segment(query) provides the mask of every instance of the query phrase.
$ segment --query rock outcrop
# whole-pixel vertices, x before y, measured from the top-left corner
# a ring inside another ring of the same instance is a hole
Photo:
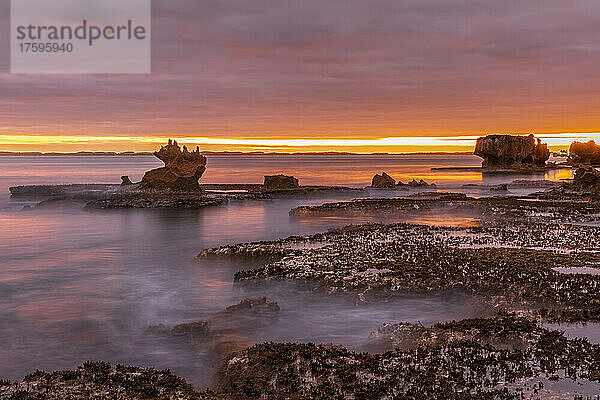
[[[198,146],[194,152],[189,152],[186,146],[183,146],[183,152],[176,141],[169,140],[168,144],[162,147],[159,151],[153,154],[163,162],[166,166],[146,172],[141,182],[140,187],[148,189],[184,191],[191,191],[200,189],[198,181],[206,169],[206,158],[200,152]]]
[[[542,143],[531,134],[527,136],[499,135],[491,135],[478,138],[475,149],[474,154],[483,158],[482,167],[487,168],[510,169],[530,169],[533,167],[544,167],[550,155],[547,145]]]
[[[280,190],[295,189],[299,187],[298,179],[292,176],[282,175],[265,175],[264,180],[263,188],[266,190]]]
[[[273,314],[279,312],[280,308],[276,302],[268,300],[265,296],[261,298],[248,298],[241,301],[240,303],[227,307],[221,314],[230,316],[237,315],[264,315]]]
[[[586,143],[576,142],[578,141],[573,142],[570,146],[569,153],[569,162],[574,165],[585,164],[600,165],[600,145],[598,145],[592,140]]]
[[[578,168],[575,173],[573,181],[571,184],[571,188],[576,191],[594,193],[600,193],[600,173],[590,166],[586,168]]]
[[[148,327],[145,333],[149,335],[160,336],[181,337],[185,337],[195,339],[203,338],[209,335],[209,331],[208,322],[204,321],[196,321],[194,322],[178,324],[172,328],[169,328],[162,324]]]
[[[394,188],[396,184],[395,180],[389,175],[387,173],[383,172],[381,174],[377,174],[373,176],[371,186],[375,188]]]
[[[574,174],[573,180],[563,182],[560,187],[558,187],[550,191],[539,194],[539,197],[544,199],[563,200],[570,200],[587,201],[596,203],[600,197],[600,172],[591,166],[579,167]]]
[[[121,176],[121,181],[122,179],[121,186],[124,186],[133,185],[133,184],[129,178],[128,176]]]
[[[177,325],[172,328],[170,332],[172,336],[184,336],[188,337],[195,338],[205,337],[209,333],[208,327],[208,323],[205,321],[195,321],[197,322],[186,323]]]
[[[423,187],[436,187],[436,184],[432,183],[430,184],[422,179],[418,181],[414,179],[406,184],[402,183],[404,182],[398,181],[397,186],[410,187],[420,188]]]

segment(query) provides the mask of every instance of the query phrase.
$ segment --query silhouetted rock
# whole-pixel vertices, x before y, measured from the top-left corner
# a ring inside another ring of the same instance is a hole
[[[282,175],[265,175],[264,180],[263,188],[267,190],[278,190],[295,189],[299,187],[298,179],[292,176]]]
[[[413,180],[405,184],[400,181],[398,181],[397,186],[414,187],[418,188],[421,187],[436,187],[436,184],[430,184],[425,181],[421,179],[417,182],[414,178]]]
[[[198,190],[200,189],[198,181],[205,171],[206,159],[200,152],[198,146],[194,152],[189,152],[186,146],[183,146],[183,152],[176,141],[169,140],[168,144],[162,147],[159,151],[153,154],[165,163],[165,167],[152,170],[145,173],[140,186],[147,189],[185,191]]]
[[[591,191],[596,192],[600,191],[600,173],[591,167],[583,168],[583,167],[576,170],[573,181],[571,184],[572,189],[579,191]]]
[[[533,167],[544,167],[550,155],[547,145],[542,143],[532,135],[524,136],[502,135],[491,135],[478,138],[475,149],[474,154],[483,158],[482,167],[485,168],[529,169]]]
[[[396,183],[394,179],[386,173],[382,172],[381,174],[377,174],[372,178],[372,182],[371,186],[375,188],[391,188],[395,187]]]
[[[133,184],[129,178],[128,176],[121,176],[121,181],[122,179],[121,186],[133,185],[131,184]]]
[[[585,164],[600,165],[600,146],[591,140],[586,143],[576,142],[578,141],[573,142],[570,146],[569,153],[569,159],[570,163],[574,165],[581,164]]]

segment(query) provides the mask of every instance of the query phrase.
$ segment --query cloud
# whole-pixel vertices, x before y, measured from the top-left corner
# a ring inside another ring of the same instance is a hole
[[[299,137],[324,136],[344,137],[479,134],[492,131],[598,131],[600,77],[596,74],[600,60],[599,31],[600,3],[594,0],[568,1],[544,0],[528,1],[362,0],[302,1],[280,0],[154,0],[152,36],[153,72],[150,76],[120,75],[71,75],[61,76],[0,74],[0,124],[24,134],[38,132],[114,135],[196,135],[222,137]],[[7,43],[0,38],[0,69],[8,70]],[[7,15],[7,0],[0,0],[0,15]],[[7,31],[6,19],[0,21],[0,30]]]

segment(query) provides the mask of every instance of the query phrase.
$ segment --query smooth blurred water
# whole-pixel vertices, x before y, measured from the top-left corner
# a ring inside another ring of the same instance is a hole
[[[232,342],[246,344],[268,340],[334,342],[357,348],[382,322],[409,321],[427,323],[473,315],[478,309],[475,301],[459,296],[397,299],[393,302],[369,305],[356,305],[353,301],[310,292],[288,283],[247,288],[233,286],[233,273],[245,265],[215,261],[196,264],[191,260],[203,248],[239,242],[274,239],[291,235],[312,233],[354,222],[366,222],[370,219],[327,218],[291,219],[287,213],[295,206],[352,198],[353,194],[320,195],[307,198],[233,202],[226,206],[201,210],[114,210],[90,212],[75,208],[22,211],[23,202],[10,201],[7,187],[26,184],[93,183],[118,183],[120,175],[128,175],[135,181],[140,179],[144,171],[159,166],[160,162],[150,157],[0,157],[0,378],[17,379],[38,368],[48,370],[72,368],[90,359],[171,369],[199,387],[207,385],[220,355],[215,349]],[[335,157],[329,156],[208,157],[208,170],[201,181],[208,183],[261,183],[263,174],[286,173],[299,177],[302,184],[366,186],[374,173],[384,171],[403,181],[423,178],[444,188],[457,188],[464,183],[503,183],[520,178],[512,176],[483,178],[479,172],[431,172],[431,166],[476,166],[480,160],[471,156],[416,156],[370,156]],[[203,344],[192,344],[166,338],[156,338],[143,334],[148,326],[159,324],[169,325],[212,318],[214,313],[244,298],[266,296],[280,304],[280,317],[259,329],[241,325],[227,334]],[[370,195],[392,196],[394,192],[376,191]],[[547,177],[560,180],[560,174]]]

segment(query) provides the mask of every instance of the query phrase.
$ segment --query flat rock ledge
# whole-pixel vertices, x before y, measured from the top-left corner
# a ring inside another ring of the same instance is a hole
[[[426,193],[389,199],[361,199],[350,201],[332,202],[314,206],[300,206],[290,210],[290,216],[298,218],[317,216],[388,216],[396,218],[404,214],[412,214],[425,213],[435,210],[450,213],[455,212],[467,212],[477,218],[482,224],[491,225],[503,224],[518,219],[531,223],[562,222],[572,222],[577,223],[597,221],[600,213],[600,203],[580,199],[566,200],[560,195],[552,195],[552,191],[519,198],[515,196],[471,197],[461,193]]]
[[[338,186],[301,186],[289,189],[271,189],[265,188],[261,185],[243,184],[201,184],[197,190],[180,191],[172,190],[142,189],[139,184],[124,185],[116,184],[75,184],[71,185],[38,185],[10,187],[11,197],[15,200],[22,200],[44,202],[43,207],[48,208],[60,200],[63,206],[70,201],[72,206],[85,205],[89,209],[136,208],[161,208],[194,209],[217,206],[232,200],[258,200],[271,199],[277,197],[299,197],[317,195],[328,192],[341,192],[351,195],[365,189],[360,189]]]
[[[509,310],[518,310],[541,321],[566,322],[600,321],[600,274],[567,274],[557,271],[587,269],[600,272],[600,227],[550,223],[540,224],[504,224],[497,227],[436,227],[406,224],[354,226],[305,237],[292,237],[272,242],[246,243],[205,250],[198,255],[199,259],[211,257],[235,257],[245,260],[250,267],[235,274],[235,281],[249,283],[264,280],[292,280],[309,284],[313,289],[354,296],[360,302],[380,301],[397,295],[416,294],[434,294],[456,291],[482,296],[492,307]]]
[[[186,194],[188,193],[175,194],[147,193],[143,195],[135,194],[116,194],[107,198],[98,199],[89,201],[85,207],[89,209],[108,209],[131,208],[161,208],[184,209],[197,209],[201,208],[219,206],[225,203],[227,199],[223,197],[212,197],[200,194]]]

